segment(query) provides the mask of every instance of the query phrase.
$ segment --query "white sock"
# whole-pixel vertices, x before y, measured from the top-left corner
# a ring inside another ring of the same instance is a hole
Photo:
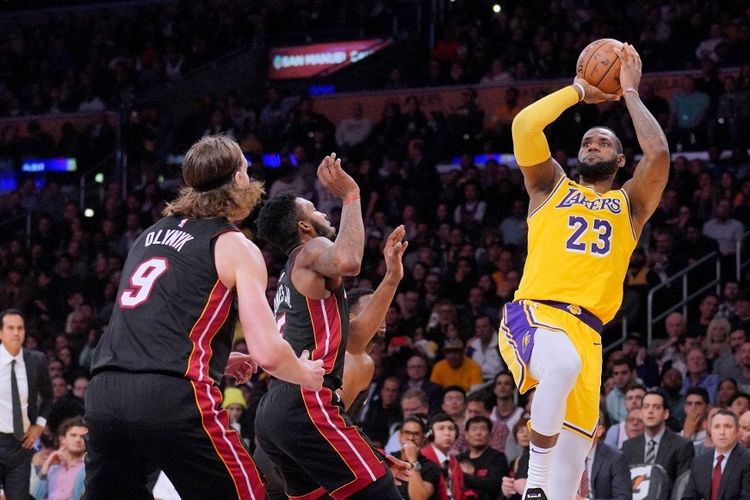
[[[526,489],[535,488],[542,488],[546,491],[551,464],[553,456],[554,448],[541,448],[531,443],[530,450],[530,455],[528,471],[528,476],[526,485]]]

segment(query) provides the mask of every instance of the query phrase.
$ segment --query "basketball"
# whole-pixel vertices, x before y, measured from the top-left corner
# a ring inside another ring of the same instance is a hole
[[[577,76],[583,78],[592,85],[597,87],[604,92],[611,94],[616,93],[620,88],[619,76],[621,63],[614,48],[622,49],[623,45],[620,41],[613,39],[608,38],[597,40],[591,43],[583,49],[577,61],[576,70]]]

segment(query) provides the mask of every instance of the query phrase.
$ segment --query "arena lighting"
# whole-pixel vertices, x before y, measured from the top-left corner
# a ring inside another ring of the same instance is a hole
[[[86,208],[84,211],[84,216],[87,218],[93,218],[95,213],[94,210],[90,208]]]
[[[494,4],[492,7],[492,11],[497,14],[498,13],[500,13],[502,9],[500,4]]]
[[[97,173],[94,178],[94,180],[95,182],[100,184],[104,182],[104,177],[103,173]]]

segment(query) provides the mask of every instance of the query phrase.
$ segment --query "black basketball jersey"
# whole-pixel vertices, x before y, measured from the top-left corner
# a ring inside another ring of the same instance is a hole
[[[325,372],[324,385],[333,390],[342,386],[343,368],[349,326],[348,307],[343,284],[325,299],[310,299],[298,291],[292,283],[291,273],[298,250],[297,248],[290,256],[278,281],[276,297],[273,304],[279,330],[298,356],[305,350],[310,351],[310,358],[314,360],[323,359]]]
[[[165,217],[143,232],[132,247],[125,263],[116,301],[108,327],[95,350],[92,363],[92,373],[109,370],[162,373],[208,383],[220,382],[228,360],[236,318],[235,290],[226,288],[219,280],[214,261],[214,243],[221,233],[239,230],[225,219],[186,219],[175,217]]]

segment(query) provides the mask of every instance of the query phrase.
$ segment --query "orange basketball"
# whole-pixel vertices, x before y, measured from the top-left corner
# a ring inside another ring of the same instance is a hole
[[[609,94],[616,93],[620,88],[619,76],[621,63],[614,48],[622,49],[623,45],[620,41],[613,39],[608,38],[596,40],[583,49],[577,61],[576,70],[577,76],[583,78],[592,85],[597,87],[604,92]]]

